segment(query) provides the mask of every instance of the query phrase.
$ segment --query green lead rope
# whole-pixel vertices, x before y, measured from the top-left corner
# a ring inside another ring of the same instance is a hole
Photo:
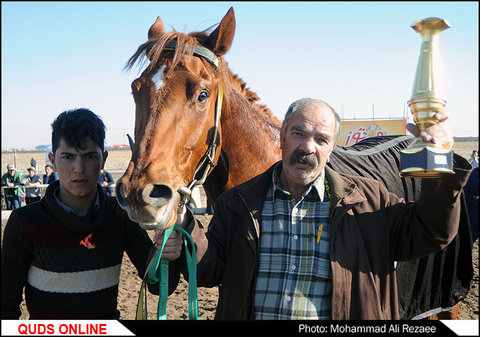
[[[166,312],[168,296],[169,261],[161,258],[162,253],[166,242],[174,229],[182,233],[185,247],[187,265],[189,276],[188,299],[189,320],[199,320],[197,287],[196,266],[196,249],[192,238],[184,229],[175,225],[171,228],[165,231],[161,248],[151,260],[148,266],[141,286],[137,308],[136,319],[147,320],[147,309],[146,282],[153,283],[159,282],[159,297],[157,315],[157,320],[167,320]],[[191,242],[192,251],[189,250],[187,240]]]

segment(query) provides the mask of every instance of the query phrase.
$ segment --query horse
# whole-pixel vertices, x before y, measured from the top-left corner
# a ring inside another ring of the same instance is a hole
[[[174,225],[181,194],[176,192],[188,186],[197,174],[197,183],[201,179],[195,171],[198,163],[205,159],[205,171],[211,171],[204,183],[204,189],[211,204],[223,192],[251,178],[266,169],[281,158],[279,138],[281,123],[266,106],[258,103],[259,97],[246,86],[245,82],[229,70],[223,56],[231,46],[235,29],[235,19],[232,7],[212,33],[195,32],[188,35],[174,31],[166,33],[160,16],[148,31],[148,42],[141,45],[128,62],[128,67],[132,66],[142,54],[150,60],[150,64],[132,84],[132,92],[136,104],[135,137],[131,159],[125,173],[119,180],[116,187],[116,194],[120,205],[127,210],[129,217],[146,229],[167,229]],[[220,108],[216,98],[222,99],[221,114],[217,126],[215,115]]]
[[[131,141],[132,157],[124,175],[117,181],[116,194],[120,206],[126,210],[130,218],[146,229],[167,229],[175,224],[178,206],[196,185],[203,184],[208,200],[213,204],[221,193],[263,172],[281,158],[280,141],[279,137],[281,124],[268,107],[259,103],[259,98],[240,77],[231,72],[224,58],[232,43],[235,29],[234,11],[232,7],[211,34],[208,30],[186,34],[175,31],[166,32],[160,16],[148,31],[148,41],[141,45],[127,63],[127,68],[131,68],[136,62],[149,60],[149,64],[139,77],[132,82],[132,92],[136,104],[135,141]],[[425,264],[416,260],[415,265],[400,262],[397,273],[406,268],[399,277],[406,285],[406,289],[399,288],[402,318],[410,318],[431,309],[431,305],[443,307],[457,303],[462,294],[466,294],[471,277],[466,266],[458,273],[456,260],[468,257],[468,233],[454,239],[455,248],[443,250],[425,259],[436,259],[439,255],[444,263],[436,264],[436,269],[450,268],[440,279],[433,273],[425,274]],[[329,165],[337,171],[369,177],[382,181],[390,191],[407,200],[415,200],[419,194],[420,182],[416,179],[399,177],[400,150],[408,146],[414,137],[396,136],[371,139],[348,148],[336,146],[332,153]],[[434,280],[446,284],[442,279],[449,276],[456,278],[455,282],[455,296],[436,292],[426,296],[418,296]]]

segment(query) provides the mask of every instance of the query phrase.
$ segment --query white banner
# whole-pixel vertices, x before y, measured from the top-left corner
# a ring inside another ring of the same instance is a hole
[[[75,335],[94,336],[136,336],[119,322],[115,320],[1,320],[1,336],[71,336]]]

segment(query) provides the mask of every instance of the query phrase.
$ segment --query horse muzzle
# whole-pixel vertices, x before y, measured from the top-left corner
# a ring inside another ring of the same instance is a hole
[[[178,194],[174,194],[172,189],[169,185],[153,184],[149,184],[142,189],[133,190],[126,192],[125,186],[119,182],[116,187],[116,191],[117,201],[121,207],[126,211],[131,220],[138,223],[144,230],[166,230],[174,225],[176,218],[176,212],[180,197]]]

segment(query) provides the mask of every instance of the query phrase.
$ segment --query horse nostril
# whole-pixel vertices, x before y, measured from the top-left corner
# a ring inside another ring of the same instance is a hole
[[[166,185],[155,185],[154,183],[152,191],[150,192],[149,197],[154,198],[171,199],[173,195],[172,190],[171,188]]]
[[[119,182],[116,184],[115,191],[117,201],[121,207],[125,208],[127,205],[124,194],[123,188],[123,184]]]

